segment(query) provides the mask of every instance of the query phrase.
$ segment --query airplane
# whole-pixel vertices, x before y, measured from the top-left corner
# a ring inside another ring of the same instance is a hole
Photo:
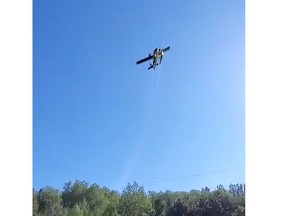
[[[161,64],[163,56],[166,51],[170,50],[170,46],[167,47],[163,49],[157,48],[154,49],[153,53],[148,55],[149,56],[136,62],[137,65],[147,61],[153,59],[153,63],[151,64],[150,62],[150,65],[148,69],[149,70],[153,68],[154,69],[159,65]]]

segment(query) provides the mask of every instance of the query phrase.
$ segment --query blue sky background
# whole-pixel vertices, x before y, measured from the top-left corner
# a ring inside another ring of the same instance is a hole
[[[231,183],[245,183],[244,84],[244,1],[215,0],[176,1],[101,1],[43,1],[35,0],[33,8],[33,187],[38,189],[47,185],[61,189],[65,182],[78,179],[120,190],[130,182],[136,181],[144,186],[146,190],[181,190],[200,189],[206,186],[213,188],[220,184],[227,186]],[[136,61],[146,56],[157,47],[163,48],[170,45],[171,49],[163,59],[162,65],[158,69],[147,71],[148,63],[136,65]],[[239,169],[216,173],[212,172],[236,167]],[[211,174],[197,176],[192,176],[208,172]],[[173,181],[164,181],[173,178],[179,178]],[[180,178],[191,175],[191,178]]]

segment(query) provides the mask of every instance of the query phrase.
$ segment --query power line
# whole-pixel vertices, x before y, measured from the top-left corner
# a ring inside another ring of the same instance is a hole
[[[152,184],[161,183],[166,182],[179,180],[184,179],[203,176],[210,175],[212,175],[220,173],[227,172],[235,170],[244,168],[244,166],[241,167],[237,167],[226,169],[213,171],[202,173],[190,175],[188,176],[176,177],[168,179],[161,180],[157,180],[149,182],[143,185]]]

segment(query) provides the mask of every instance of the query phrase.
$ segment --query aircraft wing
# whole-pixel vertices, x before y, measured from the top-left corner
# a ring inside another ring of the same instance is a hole
[[[170,50],[170,46],[165,48],[161,51],[165,52],[169,50]]]
[[[150,56],[149,56],[136,62],[136,64],[140,64],[153,58],[153,55],[152,55]]]

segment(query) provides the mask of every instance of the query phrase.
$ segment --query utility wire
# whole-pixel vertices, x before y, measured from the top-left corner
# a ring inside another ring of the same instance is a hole
[[[184,179],[196,177],[209,175],[213,175],[219,173],[227,172],[235,170],[244,168],[244,166],[240,167],[237,167],[226,169],[213,171],[202,173],[190,175],[188,176],[176,177],[168,179],[161,180],[157,180],[149,182],[143,185],[152,184],[161,183],[166,182],[179,180]]]

